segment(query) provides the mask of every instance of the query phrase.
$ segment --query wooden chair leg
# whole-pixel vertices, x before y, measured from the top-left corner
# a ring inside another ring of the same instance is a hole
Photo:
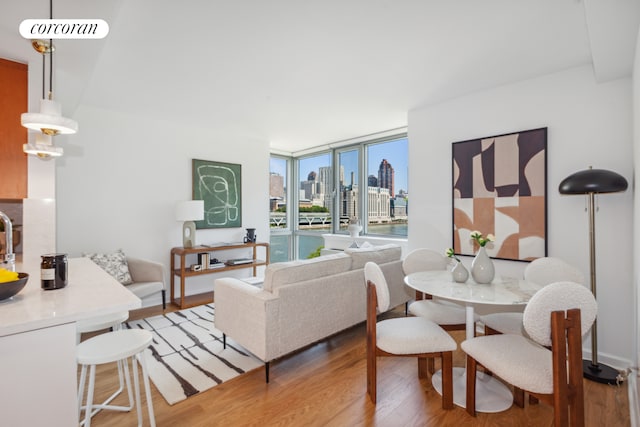
[[[471,356],[467,355],[467,360],[466,367],[467,371],[466,388],[466,409],[468,413],[472,416],[476,417],[475,400],[475,395],[477,363]]]
[[[377,396],[377,358],[376,354],[375,349],[372,349],[370,344],[368,341],[367,350],[367,392],[371,400],[375,405]]]
[[[525,404],[524,403],[524,390],[520,388],[514,386],[513,396],[514,404],[520,408],[524,408]]]
[[[427,369],[430,375],[433,375],[435,372],[435,359],[433,358],[429,358],[427,362]]]
[[[418,358],[418,374],[419,378],[428,378],[429,374],[429,365],[433,363],[433,358],[419,357]]]
[[[529,395],[529,404],[531,405],[535,405],[539,403],[539,399],[532,395]]]
[[[453,401],[453,371],[452,352],[443,352],[441,357],[442,361],[442,392],[443,390],[442,399],[442,405],[443,409],[453,409],[454,406]]]
[[[569,368],[568,378],[569,388],[569,410],[570,424],[573,426],[584,426],[584,386],[582,366],[582,339],[580,327],[581,321],[581,314],[579,310],[572,309],[567,312],[567,318],[574,323],[569,328],[567,333]]]

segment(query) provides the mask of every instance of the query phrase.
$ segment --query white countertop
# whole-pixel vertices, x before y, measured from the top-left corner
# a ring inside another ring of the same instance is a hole
[[[97,316],[140,308],[141,300],[88,258],[73,258],[68,260],[68,284],[64,289],[46,290],[41,289],[40,271],[24,271],[17,266],[16,271],[29,273],[29,280],[25,288],[11,299],[0,301],[0,336],[4,336],[73,322]]]

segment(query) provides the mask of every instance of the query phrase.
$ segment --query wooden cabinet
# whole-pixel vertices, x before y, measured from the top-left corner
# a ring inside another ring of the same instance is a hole
[[[28,65],[0,58],[0,189],[0,199],[22,199],[27,198],[27,182],[28,178],[27,156],[23,151],[23,144],[28,142],[27,129],[21,126],[21,114],[28,111]]]
[[[269,264],[269,243],[238,243],[236,244],[229,244],[205,246],[197,246],[192,248],[176,247],[171,249],[170,294],[170,300],[172,304],[176,305],[182,309],[203,303],[200,298],[198,302],[190,303],[185,299],[185,283],[187,278],[197,276],[222,273],[227,271],[251,268],[254,277],[257,272],[257,267],[264,266]],[[251,262],[235,265],[226,265],[216,268],[207,268],[197,271],[193,271],[186,264],[186,256],[192,254],[210,254],[211,258],[227,259],[234,258],[234,250],[243,249],[252,248],[252,255]],[[180,294],[179,299],[175,295],[176,285],[175,280],[177,276],[179,278]],[[258,259],[258,248],[264,248],[264,260]],[[225,251],[218,254],[219,251]]]

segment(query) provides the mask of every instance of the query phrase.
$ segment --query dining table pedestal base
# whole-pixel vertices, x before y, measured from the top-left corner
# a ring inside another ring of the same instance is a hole
[[[476,378],[476,412],[493,413],[505,411],[511,407],[513,402],[513,396],[511,390],[501,382],[495,378],[482,372],[478,371]],[[453,367],[453,399],[455,404],[466,409],[466,368],[460,367]],[[432,384],[436,391],[442,395],[442,371],[439,370],[432,375]]]

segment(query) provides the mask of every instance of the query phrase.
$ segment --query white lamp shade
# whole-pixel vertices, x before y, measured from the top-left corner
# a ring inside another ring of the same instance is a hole
[[[176,220],[181,221],[196,221],[204,219],[204,200],[193,200],[191,201],[184,201],[177,204],[176,211]]]
[[[71,119],[62,116],[61,111],[61,105],[57,102],[52,100],[40,99],[40,113],[23,113],[21,116],[21,125],[29,129],[39,131],[52,135],[59,134],[73,134],[77,132],[78,128],[78,123]]]
[[[41,158],[58,157],[63,155],[63,149],[60,147],[56,147],[53,143],[52,136],[39,133],[35,137],[35,142],[28,143],[23,145],[23,151],[28,154],[35,155]]]

